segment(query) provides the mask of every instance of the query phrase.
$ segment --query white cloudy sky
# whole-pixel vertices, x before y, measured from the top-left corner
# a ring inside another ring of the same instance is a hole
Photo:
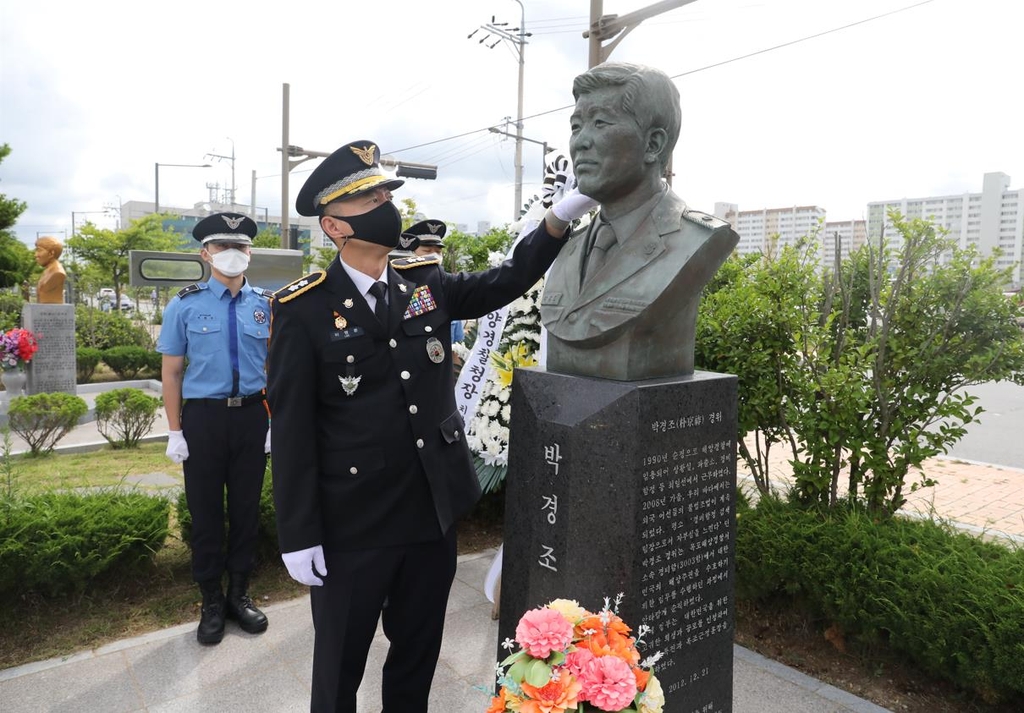
[[[281,199],[282,84],[291,85],[290,143],[323,152],[364,137],[403,160],[439,165],[438,181],[408,181],[397,197],[411,196],[429,217],[475,225],[477,220],[508,223],[513,213],[514,142],[485,131],[516,114],[518,60],[507,41],[489,49],[466,36],[492,18],[518,27],[522,10],[514,0],[415,0],[263,3],[218,1],[50,3],[0,0],[0,143],[9,143],[13,153],[0,165],[0,192],[29,203],[16,229],[23,240],[70,230],[71,212],[99,211],[119,201],[154,200],[154,164],[213,163],[212,169],[160,168],[160,205],[185,207],[208,199],[207,183],[231,187],[231,162],[207,157],[234,153],[238,203],[249,203],[252,171],[258,175],[256,205],[279,215]],[[742,209],[817,204],[834,220],[861,218],[869,200],[980,191],[983,172],[1005,171],[1016,189],[1024,184],[1024,143],[1021,132],[1022,4],[1012,0],[698,0],[640,24],[614,51],[610,59],[649,64],[675,77],[683,97],[683,128],[675,156],[675,190],[695,207],[711,211],[715,201],[736,202]],[[572,78],[586,69],[589,0],[524,0],[526,23],[524,137],[566,147]],[[542,161],[538,144],[524,143],[524,198],[538,191]],[[604,0],[604,12],[622,14],[654,4],[654,0]],[[915,4],[911,9],[771,51],[765,50]],[[312,166],[311,161],[292,172],[290,204]],[[88,213],[98,224],[113,228],[114,217]]]

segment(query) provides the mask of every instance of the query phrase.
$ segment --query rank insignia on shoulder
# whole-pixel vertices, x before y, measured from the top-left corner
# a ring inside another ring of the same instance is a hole
[[[321,284],[326,279],[327,273],[324,271],[317,271],[301,278],[279,289],[273,293],[273,298],[280,303],[285,303]]]
[[[184,298],[188,295],[193,294],[208,286],[204,283],[193,283],[188,285],[177,292],[177,296],[180,298]]]
[[[429,255],[418,255],[396,259],[391,261],[391,265],[396,269],[401,270],[424,266],[435,265],[440,265],[441,261],[441,256],[434,254]]]
[[[255,294],[261,297],[269,299],[273,298],[273,292],[269,290],[259,287],[253,286],[252,289]]]
[[[683,213],[684,218],[692,222],[713,230],[729,225],[727,222],[709,214],[687,208]]]

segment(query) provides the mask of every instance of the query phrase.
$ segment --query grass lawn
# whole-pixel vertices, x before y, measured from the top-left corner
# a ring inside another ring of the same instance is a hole
[[[201,596],[191,577],[189,548],[181,540],[173,503],[170,509],[170,535],[149,566],[129,576],[117,572],[95,581],[80,594],[52,597],[40,592],[19,592],[7,597],[0,608],[0,669],[69,654],[182,623],[199,623]],[[182,467],[166,459],[164,442],[143,444],[138,449],[114,450],[110,448],[79,454],[52,454],[40,457],[18,456],[0,460],[0,493],[26,493],[53,488],[64,489],[132,484],[132,477],[161,472],[183,483]],[[276,553],[258,562],[250,584],[250,594],[259,607],[308,594],[308,588],[291,580]],[[459,554],[495,547],[501,542],[501,519],[491,509],[459,523]],[[165,487],[166,494],[174,498],[174,491]]]

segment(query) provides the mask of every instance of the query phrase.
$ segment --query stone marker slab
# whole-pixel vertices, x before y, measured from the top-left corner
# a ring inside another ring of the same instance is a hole
[[[685,377],[624,382],[560,374],[536,369],[517,369],[512,383],[510,452],[506,489],[503,562],[498,641],[513,637],[520,615],[555,598],[574,599],[592,612],[601,609],[605,598],[625,594],[618,614],[635,631],[642,622],[653,628],[641,648],[642,657],[661,651],[665,656],[654,668],[666,695],[665,713],[729,713],[732,709],[737,398],[737,377],[700,371]],[[509,654],[499,646],[498,660]]]
[[[39,349],[27,367],[28,380],[25,394],[35,394],[47,392],[62,392],[76,395],[76,341],[74,304],[48,304],[28,303],[23,306],[22,317],[22,326],[37,335],[39,339]]]

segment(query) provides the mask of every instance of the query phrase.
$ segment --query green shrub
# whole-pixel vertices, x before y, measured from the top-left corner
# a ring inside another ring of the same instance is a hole
[[[102,350],[92,347],[78,347],[76,350],[76,371],[77,383],[82,384],[87,383],[91,380],[102,357]]]
[[[145,348],[137,346],[117,346],[102,351],[102,360],[123,380],[135,379],[141,372],[150,369],[152,361],[151,354],[155,353]]]
[[[796,598],[814,613],[836,623],[849,638],[872,644],[882,643],[908,657],[923,670],[976,693],[989,702],[1020,699],[1024,691],[1024,550],[984,541],[935,522],[903,518],[879,519],[851,505],[825,514],[765,497],[755,509],[744,512],[738,520],[736,549],[738,597],[762,600],[780,596]]]
[[[60,439],[75,427],[79,419],[87,413],[88,407],[85,401],[79,397],[64,393],[53,392],[17,397],[11,400],[8,415],[10,428],[27,442],[33,456],[49,453]]]
[[[140,325],[136,324],[119,312],[106,312],[84,305],[76,305],[76,324],[75,322],[77,346],[86,346],[104,350],[118,346],[138,346],[148,349],[153,347],[153,341],[148,331]]]
[[[20,327],[21,323],[22,308],[25,302],[21,296],[12,292],[4,291],[0,293],[0,332],[5,332],[13,328]]]
[[[141,438],[151,432],[162,399],[146,395],[142,390],[134,388],[121,388],[102,393],[97,396],[95,404],[95,412],[98,430],[114,448],[137,448]]]
[[[169,530],[169,510],[167,499],[142,493],[105,490],[91,493],[51,492],[6,500],[0,504],[0,597],[20,596],[31,590],[48,596],[73,591],[81,591],[94,579],[105,572],[138,566],[152,561],[152,557],[163,545]]]
[[[274,506],[272,490],[272,472],[271,463],[268,458],[261,493],[260,502],[257,555],[260,560],[277,559],[280,553],[277,537],[276,520],[276,512]],[[176,516],[180,528],[181,540],[190,547],[191,527],[191,517],[187,505],[186,495],[182,490],[176,502]],[[225,527],[227,527],[227,506],[225,500]]]

